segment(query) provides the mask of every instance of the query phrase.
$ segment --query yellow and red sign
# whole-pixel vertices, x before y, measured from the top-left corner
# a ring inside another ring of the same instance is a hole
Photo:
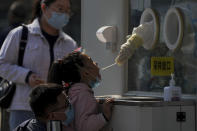
[[[151,75],[156,76],[167,76],[172,74],[173,72],[174,74],[174,58],[172,57],[151,57]]]

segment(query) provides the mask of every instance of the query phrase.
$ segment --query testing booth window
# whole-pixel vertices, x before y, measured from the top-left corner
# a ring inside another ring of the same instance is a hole
[[[183,95],[184,94],[194,95],[196,93],[197,83],[197,79],[196,81],[197,75],[197,55],[196,57],[193,53],[187,54],[186,54],[179,49],[174,52],[168,49],[166,45],[163,41],[159,40],[154,49],[150,50],[147,50],[142,47],[139,48],[135,50],[135,52],[132,57],[128,60],[128,77],[127,81],[128,89],[129,92],[135,91],[150,92],[163,92],[163,88],[167,86],[169,86],[169,82],[171,78],[170,74],[174,72],[176,85],[177,86],[181,87]],[[139,26],[140,18],[141,15],[143,11],[144,10],[130,9],[129,16],[129,23],[128,34],[131,34],[133,28]],[[158,3],[156,7],[160,8]]]

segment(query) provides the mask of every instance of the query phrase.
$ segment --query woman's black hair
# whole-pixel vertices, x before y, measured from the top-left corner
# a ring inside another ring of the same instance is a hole
[[[35,0],[33,6],[32,17],[31,21],[32,21],[36,18],[40,18],[42,16],[41,3],[43,3],[47,6],[49,6],[54,2],[57,0]]]
[[[82,55],[82,53],[80,52],[75,52],[77,51],[73,52],[64,57],[62,60],[55,61],[52,65],[48,75],[48,82],[56,83],[61,85],[63,80],[65,83],[76,83],[80,82],[81,78],[80,71],[79,71],[80,69],[79,68],[84,66]]]

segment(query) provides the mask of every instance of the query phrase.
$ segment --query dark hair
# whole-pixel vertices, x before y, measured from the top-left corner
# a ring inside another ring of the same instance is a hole
[[[80,82],[81,78],[80,71],[79,73],[79,68],[84,66],[82,55],[82,53],[80,52],[75,52],[77,51],[70,53],[61,60],[60,60],[53,62],[53,63],[48,75],[48,82],[56,83],[58,84],[62,84],[62,80],[63,81],[67,83],[75,83]]]
[[[36,18],[38,18],[36,17],[40,18],[42,14],[41,7],[41,3],[43,3],[47,6],[49,6],[54,2],[57,0],[35,0],[33,6],[32,17],[31,21],[32,21]]]
[[[39,85],[33,89],[31,93],[30,94],[29,105],[30,103],[31,108],[34,113],[36,117],[42,117],[46,115],[46,110],[47,108],[56,104],[57,104],[57,97],[62,93],[63,89],[61,85],[49,83],[47,84],[43,84]]]
[[[29,12],[27,8],[27,5],[26,5],[24,0],[17,0],[13,2],[10,7],[8,13],[8,17],[10,24],[17,24],[25,22],[27,19],[27,15],[28,17]]]

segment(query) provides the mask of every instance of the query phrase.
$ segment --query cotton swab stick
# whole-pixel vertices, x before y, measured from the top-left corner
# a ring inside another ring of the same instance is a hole
[[[115,63],[112,64],[101,69],[103,71],[117,64]]]

